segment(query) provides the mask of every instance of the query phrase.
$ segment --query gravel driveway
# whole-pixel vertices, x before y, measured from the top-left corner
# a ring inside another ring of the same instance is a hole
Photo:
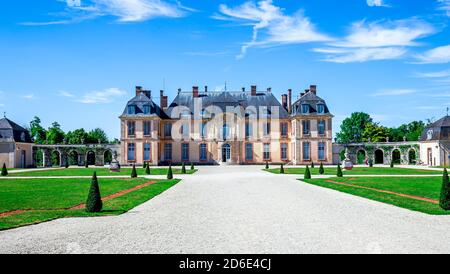
[[[291,176],[275,175],[261,171],[261,167],[247,166],[230,166],[226,167],[202,167],[198,173],[187,177],[180,183],[163,194],[123,215],[112,217],[63,219],[7,231],[0,232],[0,253],[450,253],[448,234],[450,227],[450,216],[430,216],[299,182]]]

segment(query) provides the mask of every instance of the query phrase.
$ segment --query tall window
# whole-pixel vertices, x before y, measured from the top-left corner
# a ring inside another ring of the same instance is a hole
[[[251,143],[247,143],[245,146],[245,157],[246,161],[252,161],[253,159],[253,145]]]
[[[151,106],[149,105],[145,105],[144,104],[143,109],[144,114],[150,114],[151,112]]]
[[[272,123],[268,122],[264,124],[263,131],[265,132],[263,132],[265,136],[269,136],[271,132],[271,124]]]
[[[286,143],[282,143],[281,146],[281,159],[283,160],[287,160],[288,158],[288,145]]]
[[[245,137],[247,138],[251,138],[253,129],[252,126],[253,125],[249,122],[246,122],[245,127]]]
[[[288,123],[284,122],[280,124],[281,136],[283,137],[287,137],[288,133]]]
[[[309,112],[309,105],[307,104],[303,104],[302,103],[301,108],[303,114],[308,114]]]
[[[318,158],[321,162],[322,161],[326,160],[325,151],[325,142],[319,142],[318,147]]]
[[[128,113],[129,115],[133,115],[136,114],[136,106],[134,105],[129,105],[128,108]]]
[[[308,161],[310,160],[310,143],[308,142],[304,142],[303,145],[303,160]]]
[[[165,124],[164,127],[164,136],[167,137],[171,137],[172,128],[172,124],[168,123],[170,124]]]
[[[326,125],[325,120],[319,120],[318,123],[318,134],[321,135],[325,135],[325,129]]]
[[[144,121],[143,124],[144,136],[150,136],[151,134],[151,122],[149,121]]]
[[[127,124],[128,132],[128,136],[135,136],[135,131],[136,127],[135,126],[135,122],[133,121],[129,121]]]
[[[325,105],[323,104],[318,104],[317,107],[317,111],[320,115],[321,114],[325,113]]]
[[[201,138],[205,139],[207,136],[207,124],[206,122],[202,122],[200,126],[200,128]]]
[[[207,145],[205,144],[200,144],[200,161],[207,161]]]
[[[263,154],[264,160],[270,160],[271,156],[270,158],[271,155],[270,154],[270,144],[264,144],[263,150]]]
[[[184,139],[185,139],[189,138],[189,125],[187,123],[183,123],[185,124],[182,124],[181,129],[181,133]]]
[[[308,120],[303,120],[302,123],[303,131],[303,135],[310,135],[310,121]]]
[[[182,144],[182,160],[184,161],[188,161],[189,159],[189,144]]]
[[[229,140],[231,138],[230,129],[228,125],[226,124],[223,125],[222,133],[223,137],[222,135],[223,140]]]
[[[151,159],[151,144],[147,143],[145,143],[144,146],[144,161],[150,161]]]
[[[128,144],[127,157],[128,161],[135,161],[135,145],[134,143],[130,143]]]
[[[172,144],[165,144],[164,149],[164,157],[166,161],[171,161],[172,159]]]

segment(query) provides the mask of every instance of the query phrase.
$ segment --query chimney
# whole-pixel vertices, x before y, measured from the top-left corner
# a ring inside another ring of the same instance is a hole
[[[199,90],[198,86],[193,86],[192,91],[193,97],[195,98],[199,97]]]
[[[252,86],[251,87],[251,96],[256,96],[257,94],[257,87],[258,86],[254,85]]]
[[[181,88],[179,88],[178,91],[178,96],[181,92]]]
[[[209,92],[208,91],[208,86],[205,86],[205,93]]]
[[[160,106],[162,109],[166,109],[168,106],[168,97],[166,96],[164,96],[164,92],[162,89],[160,92]]]
[[[288,95],[284,94],[282,96],[282,105],[284,109],[288,110]]]
[[[315,85],[310,85],[310,91],[315,94],[317,94],[317,86]]]
[[[292,89],[288,89],[288,112],[291,113],[292,113],[292,108],[291,110],[292,104]]]
[[[300,93],[300,97],[303,97],[305,94],[306,93]]]
[[[136,86],[136,96],[139,96],[140,95],[142,91],[142,87],[140,86]]]
[[[242,92],[245,92],[246,91],[245,87],[242,87]]]
[[[267,87],[267,92],[270,93],[271,93],[272,89],[270,86],[268,89]]]
[[[151,90],[142,90],[141,92],[145,94],[143,95],[145,95],[149,98],[151,98]]]

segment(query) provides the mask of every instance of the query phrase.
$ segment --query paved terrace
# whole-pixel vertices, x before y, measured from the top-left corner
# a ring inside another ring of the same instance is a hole
[[[123,215],[112,217],[62,219],[46,223],[0,232],[0,253],[213,253],[449,253],[448,232],[450,225],[450,216],[431,216],[327,189],[299,182],[295,177],[271,174],[256,166],[230,166],[226,167],[200,167],[200,171],[194,175],[186,176],[183,181],[163,194]]]

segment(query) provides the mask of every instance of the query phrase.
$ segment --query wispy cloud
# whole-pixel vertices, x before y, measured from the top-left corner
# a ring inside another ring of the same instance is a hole
[[[185,16],[185,13],[195,11],[184,6],[179,2],[171,2],[160,0],[56,0],[60,2],[65,2],[66,6],[65,11],[59,14],[65,19],[40,22],[27,22],[21,23],[22,25],[31,26],[57,25],[81,22],[82,21],[102,16],[111,16],[116,17],[118,22],[137,22],[146,21],[158,17],[171,17],[173,18]]]
[[[419,72],[414,74],[415,77],[422,78],[443,78],[450,77],[450,70],[443,70],[443,71],[425,72]]]
[[[75,95],[67,91],[59,91],[58,94],[58,96],[71,98],[75,97]]]
[[[439,6],[439,10],[441,10],[445,12],[446,12],[447,17],[448,16],[450,16],[450,0],[438,0]]]
[[[384,0],[367,0],[367,5],[371,7],[390,7],[390,5],[386,4]]]
[[[450,45],[446,45],[429,50],[422,54],[416,56],[417,60],[417,63],[422,64],[440,64],[449,63],[450,61]]]
[[[102,104],[109,103],[113,102],[116,98],[124,96],[126,92],[120,89],[116,88],[111,88],[100,91],[96,91],[90,92],[84,95],[80,100],[75,100],[78,102],[86,104]]]
[[[32,100],[36,99],[36,96],[33,94],[28,94],[20,96],[24,99],[28,100]]]
[[[348,34],[344,39],[334,42],[328,43],[328,47],[314,49],[315,52],[323,53],[327,54],[323,61],[340,63],[361,62],[380,60],[397,59],[403,57],[407,52],[407,47],[417,46],[421,45],[415,40],[434,34],[435,30],[433,26],[419,19],[413,18],[413,19],[390,21],[380,21],[368,23],[364,21],[357,22],[352,25]]]
[[[185,52],[184,55],[193,56],[207,57],[211,57],[222,56],[230,54],[230,52],[228,51],[198,51],[194,52]]]
[[[220,13],[212,17],[218,20],[225,20],[242,22],[245,27],[249,25],[253,27],[252,41],[244,43],[241,49],[241,53],[237,56],[238,60],[246,55],[248,49],[254,47],[268,47],[286,44],[295,44],[315,42],[331,41],[330,37],[317,31],[313,23],[306,17],[302,11],[299,11],[294,14],[290,15],[285,14],[282,8],[274,5],[272,0],[263,0],[256,3],[251,1],[245,3],[239,6],[234,7],[230,7],[224,4],[219,7]]]
[[[370,95],[374,97],[387,96],[398,96],[403,95],[412,94],[417,92],[417,90],[413,89],[384,89]]]

